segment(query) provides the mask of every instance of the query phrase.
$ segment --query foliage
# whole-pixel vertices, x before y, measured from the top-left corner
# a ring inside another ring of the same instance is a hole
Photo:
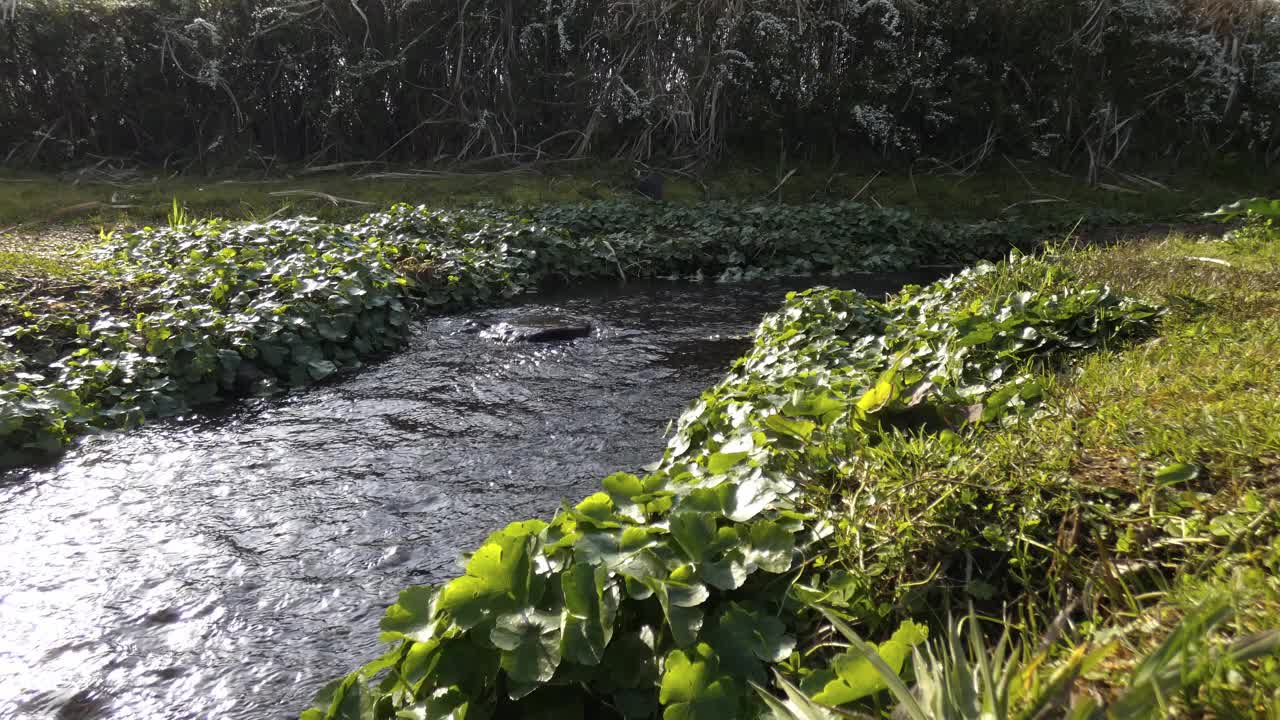
[[[966,621],[948,623],[946,639],[936,652],[931,644],[914,654],[914,692],[899,679],[898,670],[878,660],[877,652],[837,617],[827,612],[828,619],[856,650],[872,661],[868,665],[892,691],[897,704],[896,715],[913,720],[1011,720],[1015,718],[1063,717],[1075,720],[1163,718],[1169,706],[1165,699],[1195,689],[1204,679],[1205,660],[1215,653],[1204,648],[1208,634],[1230,615],[1229,603],[1220,595],[1197,608],[1174,629],[1160,646],[1136,663],[1121,694],[1102,703],[1089,695],[1073,697],[1066,691],[1084,674],[1093,670],[1117,649],[1114,642],[1095,647],[1081,646],[1041,684],[1037,677],[1045,656],[1027,657],[1009,648],[1007,629],[993,648],[989,650],[972,607]],[[839,710],[819,704],[780,677],[787,699],[782,702],[760,687],[756,688],[773,712],[774,720],[834,720]],[[1240,639],[1222,653],[1231,663],[1245,662],[1280,651],[1280,628]],[[967,623],[967,644],[962,638]]]
[[[88,281],[102,292],[25,293],[0,297],[0,316],[14,320],[0,335],[0,435],[7,448],[0,465],[56,454],[73,436],[95,428],[123,426],[184,411],[191,406],[241,394],[260,394],[317,381],[399,345],[411,307],[440,310],[496,301],[553,281],[671,276],[736,280],[782,275],[909,269],[927,262],[957,263],[1001,253],[1010,243],[1030,244],[1032,226],[930,224],[903,210],[872,208],[852,203],[774,207],[713,204],[698,208],[612,203],[546,207],[520,214],[484,208],[444,211],[401,205],[342,226],[305,218],[243,224],[192,220],[174,199],[167,227],[104,238]]]
[[[784,206],[719,203],[694,208],[656,204],[597,203],[579,206],[552,206],[535,214],[538,221],[565,228],[573,236],[598,237],[626,257],[654,256],[653,264],[663,257],[680,272],[725,268],[725,280],[744,279],[754,267],[790,274],[829,273],[839,274],[852,271],[880,271],[933,264],[959,264],[1003,254],[1015,243],[1029,243],[1036,231],[1052,226],[1020,226],[1016,222],[959,224],[924,220],[906,209],[876,208],[847,201],[831,203]]]
[[[910,414],[927,414],[957,426],[1001,421],[1033,409],[1042,392],[1023,372],[1030,362],[1056,362],[1063,353],[1147,330],[1159,313],[1155,307],[1055,274],[1038,289],[998,287],[995,266],[983,265],[926,288],[910,288],[883,304],[854,292],[815,290],[790,295],[784,308],[763,320],[750,351],[680,418],[662,458],[644,478],[622,473],[603,479],[602,490],[546,521],[517,522],[491,535],[467,560],[465,574],[439,588],[411,588],[387,611],[381,638],[398,644],[381,658],[332,685],[303,717],[390,717],[399,712],[421,717],[518,717],[552,689],[570,692],[588,716],[695,718],[751,717],[758,701],[744,681],[764,683],[770,666],[788,666],[840,702],[855,702],[884,688],[863,652],[836,654],[810,640],[822,619],[809,606],[832,598],[816,589],[836,516],[812,502],[814,485],[823,483],[839,460],[879,442]],[[873,650],[881,663],[901,667],[912,647],[925,640],[925,628],[909,621]]]
[[[1263,247],[1280,238],[1280,199],[1270,199],[1259,197],[1254,197],[1222,206],[1214,212],[1205,214],[1205,217],[1215,218],[1224,223],[1243,218],[1245,226],[1231,233],[1239,238],[1255,238]]]
[[[895,617],[935,618],[970,601],[987,613],[1011,615],[1010,628],[1030,648],[1044,635],[1045,659],[1027,658],[1028,666],[1046,683],[1080,646],[1118,643],[1106,662],[1076,680],[1072,694],[1113,698],[1132,685],[1132,668],[1165,640],[1168,630],[1216,595],[1231,598],[1233,613],[1207,641],[1183,657],[1199,684],[1163,697],[1170,708],[1162,717],[1265,717],[1280,696],[1280,658],[1234,662],[1228,638],[1249,638],[1280,626],[1280,531],[1274,492],[1280,455],[1280,337],[1277,244],[1235,234],[1223,240],[1172,236],[1157,241],[1050,253],[1044,260],[991,276],[991,287],[1040,283],[1046,268],[1065,268],[1124,292],[1158,299],[1169,308],[1157,339],[1124,349],[1088,355],[1067,372],[1036,372],[1044,398],[1033,413],[981,434],[950,433],[944,428],[905,428],[835,467],[828,504],[840,515],[827,557],[830,573],[805,587],[856,620],[862,632],[879,638]]]
[[[359,364],[359,356],[394,348],[402,338],[407,317],[405,282],[376,240],[363,240],[338,228],[295,220],[235,227],[215,221],[139,232],[109,241],[99,252],[107,285],[122,288],[124,297],[105,309],[82,298],[4,297],[5,314],[20,319],[0,333],[7,362],[0,366],[0,433],[5,449],[0,465],[27,460],[33,452],[52,454],[85,428],[118,426],[179,412],[190,406],[238,392],[267,392],[277,385],[298,386]]]
[[[1239,218],[1243,218],[1263,222],[1270,224],[1280,220],[1280,199],[1271,199],[1259,197],[1255,197],[1238,201],[1225,205],[1210,213],[1205,213],[1205,217],[1213,218],[1226,222]]]
[[[349,222],[396,203],[427,204],[437,209],[466,208],[482,204],[512,209],[639,198],[630,162],[614,160],[565,164],[545,163],[520,171],[431,172],[406,170],[387,163],[337,167],[327,171],[298,171],[293,176],[256,182],[243,175],[218,180],[196,175],[160,178],[121,162],[65,173],[0,173],[0,228],[25,225],[18,239],[42,240],[52,230],[41,223],[135,227],[166,224],[175,195],[191,216],[255,221],[308,214],[330,222]],[[801,164],[780,188],[772,161],[750,162],[736,157],[702,168],[696,173],[665,172],[664,202],[680,205],[752,201],[763,204],[834,202],[856,197],[871,205],[909,208],[922,217],[958,222],[1015,218],[1064,220],[1069,225],[1084,215],[1084,225],[1171,221],[1253,192],[1267,178],[1248,173],[1160,172],[1111,178],[1107,187],[1089,185],[1085,179],[1057,172],[1038,162],[995,167],[960,180],[948,173],[878,172],[864,163],[813,161]]]
[[[461,9],[430,3],[328,3],[316,8],[271,2],[107,1],[26,0],[0,23],[0,140],[9,161],[58,166],[129,156],[167,167],[242,163],[259,169],[297,161],[425,160],[602,156],[713,158],[735,153],[828,159],[835,153],[933,158],[958,170],[1007,155],[1089,166],[1091,178],[1128,157],[1154,159],[1198,152],[1229,160],[1241,153],[1274,161],[1280,150],[1280,17],[1271,1],[1149,0],[1047,2],[868,0],[860,3],[817,0],[795,4],[626,3],[609,0],[559,0],[520,4],[475,0]]]

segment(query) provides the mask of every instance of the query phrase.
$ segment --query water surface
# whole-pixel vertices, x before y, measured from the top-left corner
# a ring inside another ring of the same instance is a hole
[[[701,390],[719,380],[764,312],[779,306],[786,289],[783,285],[695,286],[656,283],[545,297],[515,306],[417,322],[407,350],[337,380],[283,398],[251,401],[197,417],[161,422],[128,433],[90,438],[53,468],[0,475],[0,718],[227,718],[253,720],[295,717],[321,685],[378,653],[377,624],[386,605],[406,585],[441,582],[457,574],[456,556],[508,521],[551,515],[561,503],[593,492],[599,479],[616,470],[636,470],[659,456],[668,424]],[[503,345],[465,331],[470,321],[494,322],[559,312],[592,319],[592,336],[558,345]],[[865,277],[843,281],[874,295],[916,277]]]

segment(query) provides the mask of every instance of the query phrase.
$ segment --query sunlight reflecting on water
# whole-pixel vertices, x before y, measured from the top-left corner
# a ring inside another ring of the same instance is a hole
[[[377,653],[377,620],[403,586],[442,581],[456,574],[455,557],[507,521],[553,513],[563,498],[575,499],[591,492],[598,479],[616,470],[636,470],[658,456],[667,424],[703,389],[719,380],[763,312],[781,303],[784,287],[696,287],[655,284],[616,291],[556,298],[556,306],[532,304],[468,315],[486,322],[564,311],[595,320],[593,336],[562,345],[501,345],[463,331],[464,318],[424,319],[406,350],[350,376],[282,399],[250,401],[215,414],[157,423],[132,432],[88,439],[56,467],[0,478],[0,718],[294,718],[321,685]],[[878,287],[893,287],[899,278],[885,278]]]

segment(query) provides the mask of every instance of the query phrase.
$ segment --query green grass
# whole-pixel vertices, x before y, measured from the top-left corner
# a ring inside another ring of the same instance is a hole
[[[75,273],[79,267],[78,259],[69,257],[76,255],[76,250],[85,246],[93,236],[83,232],[69,232],[60,228],[35,234],[26,233],[22,234],[12,233],[0,235],[0,274],[18,274],[31,273],[56,277]]]
[[[193,216],[256,220],[275,215],[315,214],[329,220],[346,220],[400,201],[450,207],[487,203],[509,207],[635,196],[628,164],[592,164],[495,173],[390,171],[359,177],[338,173],[295,173],[263,177],[169,177],[162,173],[137,173],[118,183],[42,175],[0,174],[0,229],[30,223],[137,225],[162,223],[176,197]],[[998,168],[973,176],[876,172],[854,168],[789,167],[785,170],[735,165],[694,174],[666,173],[668,201],[688,204],[717,199],[751,199],[802,202],[857,198],[872,205],[908,206],[929,215],[961,220],[988,219],[1014,212],[1030,219],[1072,217],[1090,210],[1135,213],[1155,219],[1169,219],[1243,195],[1258,194],[1271,179],[1234,176],[1226,181],[1187,175],[1135,175],[1110,177],[1101,187],[1090,187],[1080,179],[1039,168]]]
[[[22,278],[36,276],[52,278],[66,277],[76,274],[75,266],[69,266],[64,259],[39,252],[23,250],[2,250],[0,254],[0,278]]]
[[[79,250],[84,247],[89,235],[63,230],[52,230],[36,235],[0,235],[0,307],[0,327],[11,327],[22,319],[15,309],[28,303],[52,303],[89,316],[99,309],[93,297],[113,284],[98,266]]]
[[[1233,601],[1234,617],[1195,658],[1209,678],[1197,691],[1170,698],[1171,716],[1272,717],[1280,701],[1280,665],[1274,657],[1236,666],[1211,652],[1228,639],[1280,626],[1280,259],[1280,240],[1247,230],[1221,241],[1179,235],[1105,249],[1057,250],[1038,263],[1008,271],[992,285],[1036,284],[1061,268],[1171,307],[1156,338],[1086,356],[1072,365],[1041,368],[1047,401],[1033,417],[1014,419],[994,433],[905,429],[841,464],[828,502],[844,504],[850,521],[839,528],[833,562],[860,573],[875,568],[885,589],[869,614],[924,616],[969,600],[1010,621],[1033,646],[1064,608],[1073,607],[1063,640],[1041,661],[1051,665],[1079,644],[1108,638],[1117,644],[1108,660],[1089,674],[1085,684],[1104,696],[1123,683],[1135,660],[1153,649],[1177,621],[1212,594],[1225,592]]]

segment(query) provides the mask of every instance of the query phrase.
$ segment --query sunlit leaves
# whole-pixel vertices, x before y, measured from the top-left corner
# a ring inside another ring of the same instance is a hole
[[[895,399],[898,391],[894,382],[895,377],[893,371],[888,371],[876,382],[874,386],[860,397],[856,404],[858,410],[864,413],[871,413],[878,412]]]
[[[583,533],[574,546],[575,551],[586,563],[601,564],[614,569],[634,560],[641,552],[657,543],[658,539],[649,528],[632,526],[625,529]]]
[[[46,417],[23,417],[20,423],[0,422],[0,446],[57,450],[74,434],[93,427],[115,427],[182,412],[189,407],[237,395],[274,392],[281,386],[297,386],[326,379],[346,368],[358,367],[360,356],[393,349],[405,336],[406,305],[401,301],[419,288],[395,283],[397,272],[376,241],[342,228],[306,218],[236,225],[220,221],[186,221],[175,226],[109,237],[95,253],[101,273],[94,283],[121,297],[113,304],[93,308],[94,322],[77,321],[64,329],[58,317],[32,314],[29,325],[19,328],[43,348],[30,359],[51,370],[34,390],[36,396],[54,388],[75,393],[75,409],[62,412],[59,424]],[[6,385],[3,366],[0,362],[0,389]],[[68,360],[55,367],[49,363],[60,357]],[[0,408],[9,401],[0,391]]]
[[[748,456],[748,452],[743,451],[737,452],[721,452],[715,453],[709,456],[706,462],[708,472],[715,474],[720,474],[725,472],[740,462]]]
[[[783,413],[794,416],[815,416],[819,417],[842,411],[848,405],[843,401],[827,393],[817,392],[806,393],[797,390],[782,408]]]
[[[25,369],[42,378],[0,393],[0,407],[57,389],[75,392],[71,411],[1,412],[0,438],[19,451],[58,448],[91,426],[116,426],[183,411],[192,405],[241,394],[265,394],[322,380],[359,365],[361,356],[391,350],[403,340],[411,306],[448,309],[509,297],[552,275],[571,278],[613,276],[620,262],[633,277],[706,272],[730,278],[913,265],[926,247],[971,255],[973,238],[1016,232],[1011,228],[938,228],[901,210],[848,203],[772,208],[768,214],[732,205],[695,207],[604,204],[542,209],[529,218],[487,209],[448,211],[402,205],[343,227],[304,218],[245,224],[197,220],[112,238],[102,253],[113,284],[135,289],[150,312],[87,323],[80,317],[37,316],[28,328],[60,356],[77,359],[52,373],[46,360]],[[1011,360],[1034,349],[1092,346],[1154,311],[1101,291],[1058,295],[1051,304],[1030,288],[1011,293],[1002,307],[953,308],[954,285],[919,294],[918,301],[881,305],[852,292],[797,293],[782,312],[762,323],[755,350],[742,362],[748,386],[775,397],[751,393],[758,406],[706,407],[692,414],[716,425],[722,410],[733,414],[730,439],[740,430],[803,443],[860,398],[879,408],[884,388],[866,386],[905,340],[927,342],[940,353],[934,368],[952,389],[975,385],[965,371],[985,361],[959,357],[965,346]],[[710,448],[698,461],[712,476],[759,464],[758,447],[704,446],[707,430],[684,422],[669,442],[671,459]],[[616,515],[639,522],[666,503],[662,497],[628,503],[630,488],[608,489]],[[909,321],[926,314],[945,316],[926,333]],[[681,228],[677,235],[651,242],[655,226]]]
[[[795,536],[781,524],[765,520],[752,523],[746,531],[746,541],[742,548],[746,560],[768,573],[783,573],[791,569],[792,557],[795,546]]]
[[[665,707],[663,720],[731,720],[739,715],[740,691],[734,678],[721,672],[719,661],[713,649],[704,642],[686,651],[677,649],[671,652],[666,658],[659,699]]]
[[[1174,485],[1189,482],[1200,476],[1200,469],[1197,465],[1185,463],[1176,463],[1165,466],[1156,471],[1155,478],[1159,483],[1163,484]]]
[[[1227,222],[1242,217],[1249,217],[1273,221],[1280,221],[1280,199],[1255,197],[1238,201],[1220,207],[1215,211],[1203,214],[1205,216]]]
[[[717,486],[716,491],[720,498],[725,517],[735,522],[741,523],[752,519],[771,506],[778,496],[779,483],[759,472],[753,472],[736,480]]]
[[[468,561],[465,575],[452,581],[443,588],[437,601],[439,611],[448,615],[456,626],[465,630],[508,610],[522,606],[538,598],[530,596],[536,585],[530,553],[534,540],[530,533],[541,530],[542,523],[533,526],[514,524],[504,531],[494,534]]]
[[[435,612],[434,602],[437,594],[437,588],[424,586],[413,586],[401,591],[397,602],[388,608],[380,624],[382,632],[380,636],[381,641],[387,642],[405,638],[414,640],[425,641],[434,636]]]
[[[652,717],[661,699],[663,718],[723,720],[755,712],[760,702],[745,681],[766,682],[769,665],[830,661],[830,667],[801,666],[802,684],[822,704],[839,705],[865,699],[892,685],[914,647],[924,640],[924,628],[908,621],[879,646],[860,644],[834,657],[826,651],[794,653],[797,636],[813,635],[805,604],[825,603],[880,619],[893,613],[873,587],[887,573],[884,559],[869,559],[857,569],[822,568],[835,519],[806,492],[825,483],[833,467],[865,450],[908,412],[949,420],[973,407],[972,422],[997,422],[1035,407],[1044,391],[1025,367],[1053,352],[1098,344],[1148,327],[1157,310],[1099,289],[1061,283],[976,293],[993,270],[982,268],[878,304],[850,291],[793,293],[782,310],[765,318],[750,353],[681,416],[666,454],[642,478],[622,472],[603,479],[602,490],[562,509],[551,523],[518,523],[494,534],[469,558],[465,574],[433,594],[427,589],[407,593],[387,614],[385,637],[414,639],[395,669],[413,696],[412,712],[459,712],[459,693],[478,705],[501,695],[535,704],[553,688],[585,688],[625,717]],[[1168,469],[1159,479],[1179,483],[1184,473]]]
[[[826,677],[831,678],[819,689],[815,688],[814,701],[829,705],[840,705],[857,700],[887,688],[884,679],[864,653],[856,649],[852,649],[834,659],[831,675],[817,675],[814,679]],[[894,673],[900,672],[913,647],[927,640],[927,628],[911,621],[905,621],[890,639],[878,645],[866,643]]]
[[[781,414],[769,415],[765,422],[766,427],[781,434],[803,441],[807,441],[816,428],[816,423],[806,420],[790,418]]]

